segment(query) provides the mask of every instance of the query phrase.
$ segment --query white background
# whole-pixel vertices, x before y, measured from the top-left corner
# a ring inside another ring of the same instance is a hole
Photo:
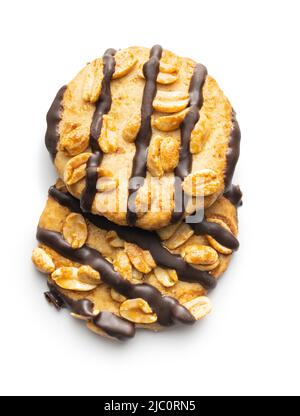
[[[299,165],[300,141],[299,132],[300,102],[299,73],[299,1],[285,0],[234,1],[198,0],[106,1],[11,0],[0,3],[1,73],[0,82],[1,182],[0,251],[1,255],[0,346],[0,394],[19,395],[188,395],[300,395],[300,349],[299,316],[300,309],[299,242]],[[102,54],[108,47],[120,48],[132,45],[151,46],[155,43],[204,63],[229,97],[238,113],[243,133],[242,154],[235,182],[240,182],[244,192],[244,206],[240,212],[240,250],[212,297],[215,307],[214,313],[196,327],[170,330],[160,334],[140,332],[134,340],[124,344],[111,343],[89,333],[81,323],[71,319],[65,312],[57,313],[42,298],[47,283],[33,268],[30,261],[31,251],[35,244],[35,229],[46,199],[48,188],[56,177],[43,143],[46,112],[59,87],[70,80],[86,62]]]

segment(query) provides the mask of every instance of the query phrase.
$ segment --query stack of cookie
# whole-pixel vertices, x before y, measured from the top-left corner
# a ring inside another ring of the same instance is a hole
[[[151,49],[136,47],[118,51],[110,49],[101,57],[87,65],[70,84],[59,91],[48,113],[47,122],[46,145],[59,175],[56,185],[50,188],[48,200],[38,226],[37,237],[39,243],[32,256],[35,266],[49,277],[46,299],[58,309],[68,308],[74,317],[86,321],[88,328],[101,335],[116,339],[126,339],[134,336],[137,328],[141,327],[157,331],[175,324],[193,324],[207,315],[213,309],[207,293],[216,286],[218,278],[226,271],[233,253],[239,246],[238,239],[237,208],[241,202],[240,188],[231,184],[239,155],[240,132],[235,113],[228,100],[203,65],[156,46]]]

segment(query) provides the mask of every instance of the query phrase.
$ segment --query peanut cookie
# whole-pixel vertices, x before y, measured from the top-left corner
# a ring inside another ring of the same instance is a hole
[[[118,339],[130,338],[134,336],[136,327],[158,330],[177,323],[192,324],[206,316],[211,310],[211,304],[207,296],[208,291],[216,286],[217,279],[226,271],[232,254],[239,246],[236,236],[238,231],[236,206],[225,197],[220,198],[213,206],[206,210],[205,218],[201,223],[189,225],[184,222],[164,228],[157,233],[136,228],[119,226],[102,217],[83,212],[80,207],[80,202],[70,194],[62,182],[58,181],[57,185],[49,190],[49,198],[39,223],[37,234],[39,245],[33,252],[32,259],[36,267],[48,276],[49,290],[46,294],[46,298],[59,309],[65,307],[70,309],[72,316],[87,321],[88,328],[102,335]],[[235,203],[238,204],[240,198],[235,190]]]
[[[208,208],[225,192],[229,189],[239,155],[240,133],[234,110],[214,79],[208,75],[206,68],[190,59],[180,57],[156,45],[151,49],[134,47],[118,51],[110,49],[103,56],[88,64],[67,87],[63,87],[58,93],[48,113],[48,127],[46,135],[46,144],[60,176],[66,184],[70,193],[79,199],[83,211],[103,216],[116,224],[134,226],[149,230],[157,230],[180,221],[203,207]]]

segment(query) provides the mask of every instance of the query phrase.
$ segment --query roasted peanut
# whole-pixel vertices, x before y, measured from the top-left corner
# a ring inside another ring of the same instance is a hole
[[[141,124],[141,114],[139,113],[133,116],[128,122],[123,130],[123,133],[122,133],[124,140],[130,143],[132,143],[135,141],[139,131]]]
[[[155,136],[152,141],[149,148],[147,164],[148,164],[148,168],[152,175],[156,177],[160,177],[164,175],[164,173],[170,173],[175,169],[178,164],[179,160],[179,141],[172,137]]]
[[[210,169],[203,169],[203,170],[195,172],[189,175],[185,180],[183,184],[183,189],[185,193],[191,196],[201,196],[205,197],[213,194],[220,190],[221,184],[220,180],[216,172]]]
[[[103,77],[103,59],[97,59],[89,64],[87,69],[83,92],[83,98],[86,102],[95,103],[98,101],[100,96]]]
[[[153,103],[153,106],[156,111],[168,113],[174,113],[179,112],[183,110],[188,106],[189,102],[189,94],[179,91],[159,91]]]
[[[194,299],[186,303],[184,303],[184,305],[192,314],[195,318],[196,320],[200,320],[202,319],[209,314],[212,310],[212,305],[210,301],[207,297],[203,296]]]
[[[124,318],[132,322],[139,324],[149,324],[153,323],[157,321],[157,316],[152,310],[148,303],[142,299],[132,299],[124,302],[120,307],[120,315]]]
[[[101,133],[99,139],[99,143],[101,150],[105,153],[114,153],[117,151],[118,147],[118,140],[116,134],[116,129],[114,123],[114,121],[112,117],[108,115],[104,115],[103,117],[103,121]]]
[[[71,245],[73,249],[77,249],[82,247],[86,243],[88,235],[88,231],[86,222],[82,215],[74,213],[71,213],[66,219],[63,228],[63,235],[66,241]]]
[[[150,253],[144,251],[136,245],[128,243],[125,243],[125,251],[134,267],[140,272],[144,274],[149,274],[152,270],[156,265]]]
[[[64,175],[64,182],[69,186],[74,184],[85,178],[86,174],[87,163],[91,155],[91,153],[83,153],[83,154],[73,157],[75,158],[70,159],[66,165]]]
[[[164,242],[164,244],[168,249],[173,250],[177,249],[178,248],[184,244],[193,236],[194,232],[191,228],[191,227],[186,224],[182,224],[176,231],[170,239]]]
[[[83,152],[87,149],[89,144],[90,130],[88,124],[72,121],[68,121],[64,126],[62,130],[60,139],[58,147],[60,151],[64,152],[69,156],[74,156],[78,155]]]
[[[32,260],[36,268],[41,272],[47,274],[51,274],[55,269],[55,265],[52,259],[48,253],[46,253],[46,251],[41,248],[38,247],[33,250],[32,256]]]
[[[178,277],[176,272],[175,270],[165,269],[163,269],[158,267],[154,269],[154,272],[155,276],[160,283],[165,287],[170,288],[168,287],[173,287],[178,281]]]
[[[133,69],[137,62],[136,58],[130,50],[125,49],[117,52],[115,56],[116,64],[115,71],[113,77],[113,79],[118,79],[123,77],[130,73],[131,70]]]
[[[80,282],[92,285],[99,285],[101,282],[101,278],[99,272],[93,269],[92,267],[88,266],[81,266],[78,270],[78,278]]]
[[[195,244],[190,246],[189,246],[184,249],[184,257],[187,262],[191,264],[198,265],[214,265],[217,261],[218,263],[218,254],[215,250],[208,246],[198,245],[199,244]]]
[[[53,272],[51,277],[56,284],[60,287],[67,290],[83,292],[91,291],[95,289],[98,285],[92,285],[83,283],[79,280],[78,273],[78,268],[74,267],[61,267]]]
[[[165,132],[170,132],[179,129],[181,124],[185,118],[189,111],[189,109],[186,109],[182,111],[181,112],[166,116],[162,116],[155,119],[154,122],[154,126],[159,130]]]

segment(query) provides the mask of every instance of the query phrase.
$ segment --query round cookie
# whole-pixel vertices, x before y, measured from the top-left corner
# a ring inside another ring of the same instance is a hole
[[[223,197],[207,210],[203,222],[192,226],[184,223],[160,230],[160,239],[156,233],[135,228],[121,227],[101,217],[81,212],[79,201],[70,195],[62,182],[58,181],[57,186],[51,188],[46,206],[40,220],[37,235],[39,246],[33,252],[32,260],[38,269],[49,276],[49,290],[46,294],[47,299],[59,309],[65,307],[69,309],[74,317],[85,320],[90,329],[102,335],[118,339],[130,338],[134,336],[136,327],[144,327],[155,331],[177,323],[192,324],[207,315],[211,310],[211,304],[206,295],[209,289],[215,287],[217,279],[227,268],[233,251],[238,249],[237,232],[237,210],[230,200]]]
[[[120,225],[128,225],[150,230],[157,230],[180,221],[200,208],[208,208],[230,187],[235,167],[239,156],[240,130],[232,107],[214,79],[208,75],[206,68],[190,59],[180,57],[158,46],[151,48],[134,47],[118,51],[110,49],[104,55],[87,65],[67,87],[63,87],[58,93],[47,115],[48,129],[46,135],[46,144],[60,176],[66,183],[71,194],[80,200],[83,211],[101,215]]]

